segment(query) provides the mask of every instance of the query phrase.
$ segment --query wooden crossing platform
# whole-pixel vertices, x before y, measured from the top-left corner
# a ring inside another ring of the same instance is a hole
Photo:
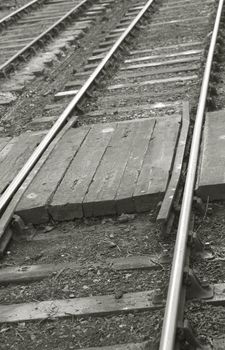
[[[109,215],[125,213],[143,212],[153,209],[163,198],[168,185],[179,140],[182,122],[182,114],[165,117],[140,119],[129,121],[90,125],[70,129],[64,134],[47,159],[25,192],[17,207],[16,213],[22,217],[24,221],[36,224],[48,222],[50,218],[60,221],[85,217]],[[18,164],[17,168],[11,173],[18,151],[21,147],[26,150],[21,157],[24,161],[40,140],[40,134],[32,134],[26,139],[23,135],[16,139],[0,139],[0,149],[1,168],[5,170],[0,173],[0,187],[2,191],[7,187],[7,180],[11,181],[13,174],[21,168],[22,162]],[[19,144],[25,140],[31,146],[27,147]],[[8,147],[13,143],[14,147]]]
[[[204,200],[225,200],[225,109],[220,111],[212,112],[206,114],[205,128],[204,129],[199,170],[196,189],[197,194]]]

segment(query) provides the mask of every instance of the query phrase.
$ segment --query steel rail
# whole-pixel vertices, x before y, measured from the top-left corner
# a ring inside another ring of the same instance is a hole
[[[181,290],[182,290],[183,273],[187,248],[187,244],[192,205],[194,188],[197,171],[198,162],[202,132],[209,81],[218,32],[224,3],[224,0],[220,0],[218,5],[217,12],[206,62],[200,93],[194,128],[190,154],[187,173],[182,201],[181,211],[180,215],[173,259],[165,310],[159,350],[174,350],[179,306]]]
[[[0,27],[3,27],[7,25],[8,23],[9,22],[15,18],[16,18],[28,9],[33,7],[33,5],[41,4],[47,0],[33,0],[31,1],[13,12],[4,17],[0,20]]]
[[[21,185],[24,180],[37,162],[41,156],[45,151],[51,142],[66,122],[67,119],[76,106],[99,75],[103,70],[109,61],[113,56],[120,46],[143,16],[150,7],[155,0],[148,0],[139,13],[134,19],[124,32],[118,39],[99,64],[91,75],[86,81],[82,87],[71,101],[55,123],[38,146],[20,171],[17,175],[9,185],[0,198],[0,215],[2,215],[3,211],[16,191]]]
[[[0,71],[4,74],[8,67],[8,70],[11,65],[12,67],[13,62],[20,57],[26,52],[31,49],[36,44],[51,33],[67,19],[78,11],[82,9],[82,7],[89,3],[91,1],[89,0],[82,0],[81,2],[70,10],[52,25],[48,28],[42,33],[19,51],[13,56],[8,60],[0,66]]]

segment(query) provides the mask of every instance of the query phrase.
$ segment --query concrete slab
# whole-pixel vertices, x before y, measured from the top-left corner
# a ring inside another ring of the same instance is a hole
[[[196,188],[197,195],[206,201],[207,199],[212,200],[221,200],[225,199],[225,130],[225,109],[220,111],[212,112],[206,114],[206,118],[203,136],[201,153],[199,169]]]

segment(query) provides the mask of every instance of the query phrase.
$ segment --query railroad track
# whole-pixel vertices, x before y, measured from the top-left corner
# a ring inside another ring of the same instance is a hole
[[[77,20],[77,24],[73,27],[73,31],[77,30],[78,31],[84,28],[84,23],[77,18],[80,16],[82,11],[86,10],[85,17],[86,25],[91,22],[106,9],[109,2],[104,3],[96,2],[96,6],[92,6],[91,11],[88,11],[88,7],[93,4],[88,0],[80,1],[51,1],[35,0],[25,5],[21,8],[0,20],[0,25],[2,29],[0,45],[1,52],[0,67],[0,71],[1,75],[5,76],[16,69],[19,63],[23,62],[35,54],[38,49],[43,48],[44,45],[51,40],[67,27],[72,21]]]
[[[189,152],[189,126],[195,118],[203,69],[204,73],[196,124],[200,126],[197,137],[200,145],[201,129],[205,104],[213,103],[211,97],[206,101],[209,76],[218,30],[223,2],[219,2],[218,12],[215,2],[197,3],[180,1],[168,1],[157,4],[153,1],[141,1],[131,7],[115,28],[111,31],[94,51],[81,71],[75,73],[73,79],[67,82],[63,89],[55,93],[55,102],[46,109],[50,115],[62,113],[40,143],[43,134],[32,134],[28,143],[31,155],[26,153],[27,162],[13,167],[20,170],[15,179],[13,172],[9,178],[10,164],[1,181],[2,195],[0,199],[1,219],[0,226],[1,252],[5,251],[14,231],[15,240],[7,252],[0,275],[0,281],[5,287],[1,291],[1,316],[3,340],[8,348],[13,344],[19,349],[22,343],[43,347],[66,349],[71,348],[104,347],[110,345],[114,349],[158,349],[172,349],[176,346],[196,349],[201,345],[192,335],[188,322],[184,321],[185,292],[192,299],[200,289],[206,304],[218,304],[223,298],[223,285],[217,285],[213,294],[212,288],[195,285],[196,279],[189,269],[189,256],[186,252],[188,224],[183,238],[183,227],[179,226],[176,247],[182,239],[182,250],[175,248],[175,252],[170,285],[174,285],[178,275],[174,273],[174,264],[179,266],[179,282],[180,290],[184,267],[184,258],[188,257],[184,277],[193,288],[172,293],[170,289],[165,303],[173,250],[173,236],[169,235],[182,193],[182,183]],[[20,140],[2,140],[2,150],[6,160],[18,157]],[[186,204],[185,193],[189,195],[189,211],[191,207],[194,181],[191,188],[186,186],[183,199]],[[180,219],[189,224],[190,215],[186,218],[186,208],[182,206]],[[192,169],[193,145],[187,176],[196,177]],[[210,50],[205,64],[204,57],[210,40]],[[193,234],[190,239],[192,245],[198,241]],[[180,264],[177,256],[181,251],[183,260]],[[212,29],[216,18],[212,39],[208,34]],[[180,337],[175,338],[178,326]],[[213,94],[214,88],[210,86],[209,92]],[[25,228],[21,218],[29,225]],[[158,223],[163,230],[160,236]],[[9,224],[14,213],[13,224]],[[165,304],[167,312],[163,318]],[[193,5],[196,11],[193,19]],[[202,261],[207,264],[207,256]],[[9,155],[3,149],[9,149]],[[197,136],[194,130],[193,139]],[[154,219],[157,214],[157,225]]]

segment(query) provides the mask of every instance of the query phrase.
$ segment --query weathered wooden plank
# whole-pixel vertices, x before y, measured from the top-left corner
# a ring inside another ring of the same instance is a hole
[[[113,85],[108,87],[107,89],[111,91],[112,90],[116,90],[126,88],[131,88],[143,86],[159,84],[176,83],[191,80],[195,80],[199,77],[196,75],[192,75],[190,76],[179,76],[175,77],[158,79],[146,81],[142,81],[135,83],[125,83]]]
[[[95,216],[112,214],[116,214],[115,198],[117,190],[130,153],[137,123],[129,122],[119,123],[117,128],[110,141],[107,147],[103,158],[93,178],[93,180],[83,201],[83,209],[86,216]]]
[[[130,55],[141,54],[149,53],[153,53],[158,50],[161,52],[163,52],[163,50],[169,50],[178,49],[190,47],[191,48],[195,46],[200,47],[201,47],[202,43],[200,42],[189,42],[185,43],[181,43],[173,45],[166,46],[156,47],[150,49],[146,49],[132,50],[130,51]]]
[[[49,218],[48,210],[47,206],[51,198],[56,190],[72,160],[75,156],[91,127],[83,127],[77,129],[73,128],[67,131],[67,133],[62,137],[45,163],[42,167],[24,195],[17,207],[17,214],[21,216],[25,222],[30,222],[37,224],[48,222]]]
[[[107,115],[107,113],[113,113],[117,112],[119,113],[137,111],[141,110],[146,111],[147,109],[147,111],[155,109],[162,109],[166,108],[173,107],[177,108],[180,104],[180,100],[179,102],[164,102],[166,103],[160,102],[152,104],[142,104],[131,106],[132,105],[122,106],[124,107],[107,108],[107,111],[103,109],[103,110],[97,109],[99,110],[93,111],[91,111],[86,114],[89,116],[94,117],[103,115]],[[138,121],[140,121],[144,119],[145,118],[142,119]]]
[[[39,143],[43,136],[43,133],[37,132],[39,133],[27,133],[23,134],[18,137],[12,139],[3,149],[0,154],[0,192],[3,192],[6,187],[22,167],[33,151]]]
[[[146,68],[145,70],[135,71],[120,71],[118,75],[117,74],[117,78],[122,79],[130,79],[155,75],[160,75],[174,73],[186,72],[198,70],[200,68],[200,64],[199,63],[195,63],[189,64],[188,62],[188,64],[180,66],[179,65],[174,67],[173,66],[169,66],[165,68],[153,69],[150,66],[150,69]]]
[[[182,121],[182,125],[176,152],[172,173],[165,196],[164,196],[160,210],[157,217],[157,221],[161,223],[165,223],[168,219],[171,211],[174,199],[178,186],[180,180],[182,167],[187,139],[190,122],[189,109],[189,103],[184,101],[183,106]]]
[[[223,336],[224,337],[213,338],[213,349],[216,350],[221,350],[225,349],[225,337]]]
[[[125,65],[119,69],[122,71],[127,70],[139,69],[142,68],[154,67],[171,65],[175,65],[185,63],[195,62],[200,60],[200,57],[198,56],[194,56],[196,57],[188,57],[177,59],[168,60],[162,61],[158,61],[154,62],[137,64],[131,65]]]
[[[75,261],[63,263],[55,264],[28,265],[8,267],[0,269],[0,285],[12,283],[21,283],[34,281],[41,280],[50,276],[54,274],[61,273],[63,274],[69,271],[79,271],[86,268],[95,267],[93,268],[101,267],[119,271],[134,270],[144,270],[161,269],[163,264],[167,264],[170,260],[169,256],[151,255],[140,256],[132,256],[121,258],[110,258],[103,262],[96,262],[85,264],[80,264]]]
[[[137,311],[153,310],[162,308],[164,304],[153,304],[152,300],[154,293],[153,291],[145,291],[141,292],[129,293],[123,295],[121,299],[116,299],[114,295],[110,295],[90,297],[60,300],[53,300],[38,302],[20,304],[2,305],[0,307],[0,323],[7,322],[15,322],[44,319],[55,318],[62,318],[74,316],[78,317],[81,316],[97,316],[110,314],[120,314]]]
[[[147,151],[154,127],[156,123],[155,118],[150,120],[140,121],[135,127],[136,131],[134,136],[132,148],[124,171],[122,177],[120,181],[115,200],[116,200],[117,213],[121,214],[122,212],[131,213],[135,211],[135,204],[134,206],[133,196],[139,174],[141,170],[146,151]]]
[[[178,134],[180,128],[181,116],[179,115],[174,115],[173,118],[166,118],[158,119],[149,145],[137,183],[134,195],[135,207],[137,212],[141,212],[153,209],[162,198],[162,197],[165,192],[169,178],[171,168],[173,160],[175,147],[177,142]]]
[[[88,135],[71,164],[51,201],[49,208],[50,213],[55,220],[67,220],[82,217],[83,215],[82,203],[85,195],[86,194],[100,161],[111,138],[117,125],[112,123],[110,124],[94,125]]]
[[[7,144],[8,144],[11,139],[10,137],[1,137],[0,140],[0,153],[4,148]]]
[[[157,345],[152,342],[148,341],[141,343],[134,343],[120,344],[108,346],[99,347],[83,348],[79,350],[155,350],[157,349]],[[216,349],[219,350],[221,349]]]
[[[179,24],[184,24],[184,26],[186,22],[192,22],[190,23],[194,24],[194,22],[201,23],[208,23],[209,21],[209,16],[198,16],[200,17],[195,17],[172,20],[163,22],[152,23],[149,28],[149,32],[151,29],[151,28],[159,26]]]
[[[199,55],[203,53],[203,50],[195,49],[197,50],[191,49],[193,50],[182,51],[178,51],[178,52],[162,54],[145,56],[138,57],[126,59],[124,64],[129,63],[140,62],[142,61],[158,59],[162,59],[174,57],[179,60],[180,56],[186,56],[186,57],[195,55]]]
[[[197,188],[197,193],[203,200],[207,200],[208,197],[210,201],[211,200],[218,200],[225,199],[225,171],[224,167],[225,161],[225,155],[224,151],[225,145],[225,110],[213,112],[206,114],[206,118],[203,136],[203,139],[201,155],[201,161],[200,168],[198,176],[196,188]]]

